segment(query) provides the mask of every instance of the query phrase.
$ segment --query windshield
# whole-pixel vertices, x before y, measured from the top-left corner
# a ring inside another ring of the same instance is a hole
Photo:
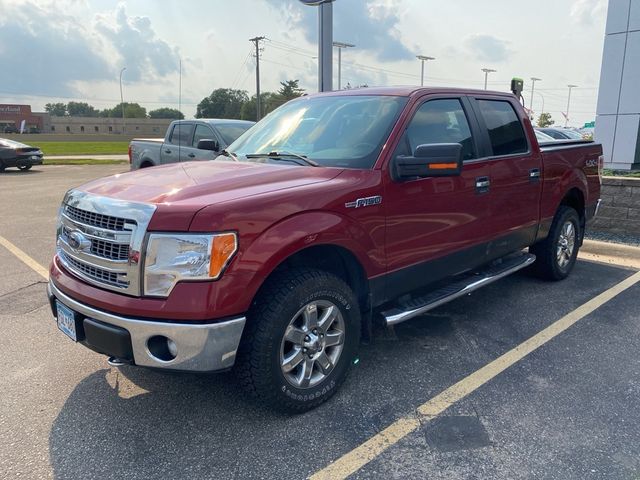
[[[247,155],[277,153],[301,155],[323,166],[367,169],[373,166],[400,112],[408,100],[404,97],[352,95],[348,96],[329,96],[305,97],[289,102],[268,115],[253,128],[229,146],[228,150],[238,155],[242,161]]]

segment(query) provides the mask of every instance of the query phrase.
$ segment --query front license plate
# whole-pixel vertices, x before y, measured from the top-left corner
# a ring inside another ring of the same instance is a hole
[[[56,301],[57,311],[57,324],[59,329],[74,341],[77,341],[76,324],[75,319],[75,315],[73,311],[58,301]]]

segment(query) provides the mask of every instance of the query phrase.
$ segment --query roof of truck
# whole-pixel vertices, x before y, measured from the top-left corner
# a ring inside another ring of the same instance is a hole
[[[448,94],[485,94],[505,96],[514,96],[511,92],[484,90],[464,88],[438,87],[402,86],[391,86],[387,87],[366,87],[328,92],[322,92],[321,95],[378,95],[401,96],[411,96],[415,94],[424,94],[428,93],[435,94],[441,93]],[[320,93],[309,94],[309,96],[319,95]]]

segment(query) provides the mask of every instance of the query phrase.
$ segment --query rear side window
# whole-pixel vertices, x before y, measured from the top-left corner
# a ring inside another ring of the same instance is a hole
[[[176,124],[174,127],[169,140],[170,143],[176,145],[187,146],[187,147],[191,146],[191,139],[193,135],[194,128],[194,124]]]
[[[419,145],[443,143],[460,143],[463,147],[462,151],[464,160],[472,159],[476,157],[469,125],[466,116],[459,99],[439,99],[426,102],[416,112],[407,128],[404,145],[401,142],[399,154],[412,155]]]
[[[508,101],[488,100],[479,100],[478,102],[482,116],[487,127],[493,151],[493,155],[497,156],[510,155],[524,153],[528,152],[528,146],[525,134],[521,123],[517,116],[513,107]]]

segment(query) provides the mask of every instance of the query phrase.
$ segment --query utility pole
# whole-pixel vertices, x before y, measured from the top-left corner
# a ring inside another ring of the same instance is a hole
[[[415,57],[421,61],[421,86],[424,86],[424,77],[425,65],[425,61],[434,60],[435,60],[435,57],[426,56],[422,55],[418,55]]]
[[[352,48],[356,45],[347,43],[334,41],[333,43],[332,43],[334,47],[338,48],[338,90],[341,90],[341,52],[343,48]]]
[[[532,112],[533,101],[535,84],[536,81],[541,81],[542,79],[535,77],[531,77],[532,85],[531,93],[530,106],[529,110]]]
[[[260,42],[266,38],[263,36],[261,36],[248,39],[255,44],[256,71],[256,118],[258,122],[261,117],[261,108],[260,85],[260,72],[259,68],[260,48]]]
[[[488,78],[488,74],[496,72],[496,70],[488,68],[482,68],[482,70],[485,74],[484,86],[484,90],[487,90]]]
[[[123,135],[125,132],[125,108],[123,99],[122,78],[123,73],[126,69],[126,67],[121,68],[120,77],[120,90],[121,100],[122,120],[122,129]]]
[[[571,92],[573,88],[577,88],[578,86],[576,85],[571,84],[567,85],[569,89],[568,99],[567,108],[565,119],[565,129],[568,125],[569,119],[569,115],[571,96]]]

